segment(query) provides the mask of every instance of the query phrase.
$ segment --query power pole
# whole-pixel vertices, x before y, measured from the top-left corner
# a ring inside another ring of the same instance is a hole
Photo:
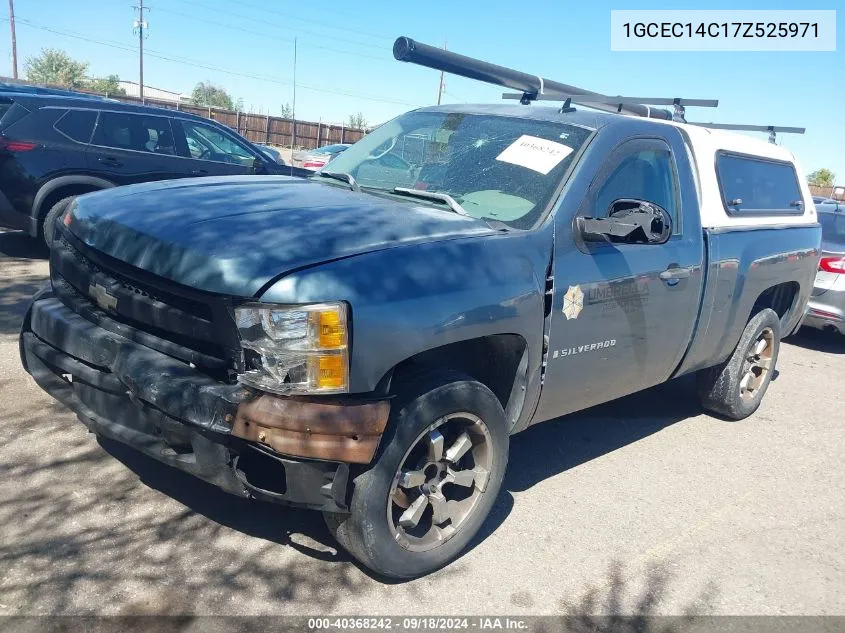
[[[439,88],[438,92],[437,105],[441,105],[441,101],[442,97],[445,87],[445,78],[444,73],[445,72],[441,71],[440,76]],[[447,44],[444,40],[444,50],[447,50]]]
[[[143,6],[143,0],[139,0],[139,5],[132,6],[138,11],[138,19],[134,21],[133,28],[137,30],[139,38],[139,94],[142,104],[144,101],[144,87],[143,64],[143,48],[144,32],[148,25],[144,18],[144,11],[150,9]]]
[[[9,0],[9,16],[11,31],[11,39],[12,71],[14,79],[18,79],[17,57],[16,44],[15,19],[14,12],[14,0]]]
[[[293,150],[296,144],[296,79],[297,57],[297,36],[294,40],[293,76],[293,90],[292,113],[292,129],[291,150]]]

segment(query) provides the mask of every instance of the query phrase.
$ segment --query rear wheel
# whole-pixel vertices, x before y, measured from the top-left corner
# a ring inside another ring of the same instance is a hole
[[[764,309],[749,321],[731,357],[723,364],[700,371],[697,377],[699,397],[703,407],[735,420],[743,419],[754,413],[759,406],[773,376],[780,346],[780,319],[772,309]]]
[[[502,405],[487,387],[463,375],[448,372],[404,384],[394,405],[384,445],[373,467],[355,479],[349,514],[326,514],[326,523],[342,546],[365,565],[384,575],[399,578],[417,577],[438,569],[456,558],[477,532],[492,507],[501,485],[507,461],[508,432]]]
[[[51,247],[53,240],[55,229],[55,224],[59,218],[69,206],[76,196],[70,196],[60,200],[52,206],[45,217],[43,224],[43,237],[48,247]]]

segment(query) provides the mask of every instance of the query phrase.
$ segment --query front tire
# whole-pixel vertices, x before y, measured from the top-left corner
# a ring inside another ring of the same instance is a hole
[[[704,408],[734,420],[744,419],[756,411],[771,381],[775,368],[779,351],[781,333],[779,317],[772,309],[764,309],[749,321],[731,357],[721,365],[701,370],[697,376],[699,399]]]
[[[55,225],[59,218],[73,201],[76,196],[70,196],[60,200],[51,207],[44,219],[42,232],[44,240],[48,247],[52,246],[55,230]]]
[[[407,579],[422,576],[446,565],[457,557],[481,527],[498,494],[507,464],[509,435],[503,409],[495,395],[485,386],[462,374],[443,372],[407,381],[400,385],[380,452],[372,468],[355,477],[349,514],[325,513],[326,523],[340,544],[364,565],[385,576]]]

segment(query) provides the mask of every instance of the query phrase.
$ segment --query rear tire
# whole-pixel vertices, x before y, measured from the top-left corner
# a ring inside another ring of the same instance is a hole
[[[748,323],[732,355],[722,364],[699,371],[697,375],[698,394],[702,407],[733,420],[744,419],[757,410],[768,387],[775,369],[779,350],[781,333],[779,317],[772,309],[764,309],[753,317]]]
[[[55,224],[59,218],[73,201],[77,196],[70,196],[60,200],[51,207],[44,219],[42,232],[44,240],[48,247],[51,247],[53,241],[55,230]]]
[[[507,463],[509,435],[504,412],[498,399],[486,386],[457,372],[439,372],[407,381],[400,385],[380,451],[371,469],[355,477],[349,514],[324,513],[326,524],[339,543],[364,565],[385,576],[407,579],[422,576],[446,565],[457,557],[481,527],[498,495]]]

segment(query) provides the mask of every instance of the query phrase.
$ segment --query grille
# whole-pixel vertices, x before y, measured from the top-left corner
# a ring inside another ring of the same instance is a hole
[[[224,361],[227,366],[236,369],[240,347],[228,300],[224,297],[204,293],[188,288],[169,290],[174,284],[92,250],[66,234],[65,230],[57,230],[51,253],[50,265],[54,288],[61,298],[63,289],[67,284],[73,291],[73,302],[64,302],[73,309],[72,303],[84,302],[86,309],[97,311],[118,322],[175,344]],[[92,297],[91,289],[98,287],[107,293],[111,305],[98,304]]]

